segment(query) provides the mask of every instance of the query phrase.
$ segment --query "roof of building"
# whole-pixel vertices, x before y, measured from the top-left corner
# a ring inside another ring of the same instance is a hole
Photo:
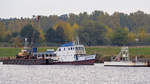
[[[71,42],[61,45],[61,47],[73,46],[73,42]]]
[[[54,54],[54,50],[53,52],[51,51],[47,51],[45,52],[34,52],[34,54]]]

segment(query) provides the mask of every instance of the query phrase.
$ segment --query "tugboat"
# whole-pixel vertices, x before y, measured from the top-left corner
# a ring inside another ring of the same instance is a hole
[[[37,48],[35,48],[31,49],[27,48],[27,46],[22,49],[20,53],[19,52],[17,56],[15,57],[17,58],[11,59],[6,59],[2,60],[3,64],[9,64],[26,65],[93,65],[95,63],[95,59],[96,55],[86,55],[86,53],[84,45],[80,45],[79,42],[70,42],[68,43],[64,44],[57,48],[57,49],[55,52],[53,49],[49,49],[45,52],[37,52]],[[27,39],[25,39],[25,44],[27,41]]]
[[[93,65],[94,64],[96,55],[86,55],[85,47],[82,45],[76,44],[72,42],[65,44],[58,48],[55,53],[56,53],[56,56],[58,56],[58,61],[53,63],[56,64],[70,64],[81,65],[79,64],[88,65]]]
[[[121,67],[149,67],[150,63],[148,61],[144,61],[142,62],[138,61],[137,56],[136,59],[133,61],[131,61],[129,57],[128,47],[122,47],[120,52],[116,57],[112,57],[111,60],[112,61],[106,61],[104,62],[104,66],[108,66]]]

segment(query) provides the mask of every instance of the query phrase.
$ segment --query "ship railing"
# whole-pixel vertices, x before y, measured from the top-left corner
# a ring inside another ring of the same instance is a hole
[[[16,59],[16,57],[12,56],[9,57],[3,56],[1,58],[0,56],[0,61],[10,59]]]
[[[150,62],[150,59],[142,58],[140,58],[136,61],[136,59],[131,60],[134,62],[149,62]]]

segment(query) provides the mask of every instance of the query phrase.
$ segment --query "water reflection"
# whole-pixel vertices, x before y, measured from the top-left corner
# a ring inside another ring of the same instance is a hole
[[[149,84],[150,82],[150,68],[148,67],[104,67],[103,64],[95,64],[94,66],[80,65],[81,66],[73,65],[28,65],[30,66],[24,65],[0,65],[0,84]]]

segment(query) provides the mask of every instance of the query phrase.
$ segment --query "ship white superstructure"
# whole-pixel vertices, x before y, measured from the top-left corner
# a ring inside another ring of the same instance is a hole
[[[95,59],[95,56],[97,55],[86,55],[85,47],[82,45],[76,44],[71,42],[66,44],[65,44],[60,47],[56,50],[56,56],[60,57],[59,58],[59,62],[60,61],[64,62],[62,61],[69,61],[67,62],[71,61],[75,61],[88,60]]]

